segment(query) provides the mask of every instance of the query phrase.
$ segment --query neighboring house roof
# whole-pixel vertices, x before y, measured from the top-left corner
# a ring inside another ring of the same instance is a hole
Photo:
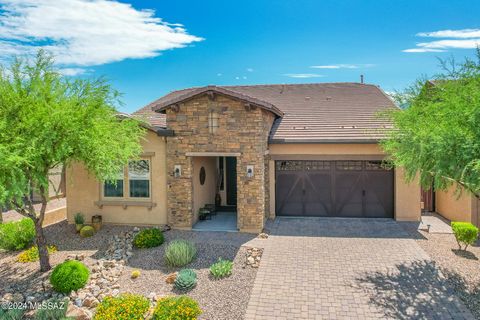
[[[332,143],[342,142],[363,143],[377,141],[383,137],[382,131],[391,128],[391,124],[385,119],[378,118],[377,112],[398,107],[393,102],[378,86],[358,83],[317,83],[310,84],[268,85],[234,86],[211,86],[186,89],[172,92],[139,110],[134,114],[142,114],[159,124],[166,126],[165,115],[152,110],[162,111],[168,106],[213,90],[219,93],[249,102],[269,110],[278,117],[274,123],[270,135],[270,143],[313,143],[317,142]]]

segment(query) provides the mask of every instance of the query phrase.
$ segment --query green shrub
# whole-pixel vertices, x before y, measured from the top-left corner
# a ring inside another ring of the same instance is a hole
[[[75,224],[79,225],[83,225],[85,221],[85,218],[83,214],[79,212],[77,212],[74,216],[74,220]]]
[[[35,236],[35,228],[33,220],[29,218],[24,218],[24,219],[17,221],[8,222],[0,225],[0,249],[11,250],[20,250],[25,248],[30,245],[33,241]]]
[[[151,228],[149,229],[145,229],[140,231],[135,237],[133,241],[133,244],[138,248],[148,248],[160,246],[164,241],[164,237],[162,231],[156,228]]]
[[[0,308],[0,319],[5,320],[22,320],[23,318],[24,312],[25,310],[20,308],[16,309],[4,309]]]
[[[478,234],[479,230],[477,227],[470,223],[466,222],[451,222],[451,226],[458,244],[460,250],[464,250],[466,250],[468,246],[474,244],[478,238]],[[466,246],[462,249],[462,243]]]
[[[63,293],[70,293],[71,291],[75,291],[84,287],[88,281],[89,275],[89,271],[87,267],[82,263],[75,260],[70,260],[62,263],[56,266],[52,273],[50,277],[50,281],[55,291]]]
[[[66,315],[68,304],[69,303],[68,299],[58,299],[52,298],[45,301],[40,304],[38,310],[35,315],[35,320],[48,320],[69,319]]]
[[[165,260],[167,264],[172,267],[182,267],[186,265],[192,261],[195,257],[197,251],[195,245],[191,242],[183,239],[174,240],[169,243],[165,251]]]
[[[37,246],[33,246],[28,249],[24,251],[17,256],[17,261],[21,263],[34,262],[39,260],[39,253],[38,248]],[[51,245],[47,247],[48,253],[49,255],[57,251],[57,248],[53,245]]]
[[[84,226],[80,231],[80,236],[85,238],[86,237],[90,237],[94,235],[95,231],[95,229],[91,226]]]
[[[218,262],[214,263],[210,268],[210,272],[212,276],[216,279],[218,279],[230,276],[232,273],[233,266],[233,262],[228,260],[224,260],[221,258],[219,258]]]
[[[97,320],[137,320],[144,319],[147,312],[149,310],[150,304],[148,299],[140,295],[126,294],[122,294],[116,297],[107,297],[98,305],[94,319]]]
[[[171,320],[175,319],[190,320],[196,320],[197,318],[202,312],[197,302],[191,298],[187,296],[177,296],[173,297],[166,297],[161,299],[157,301],[157,304],[154,310],[152,320]]]
[[[186,291],[191,289],[196,285],[197,281],[197,276],[195,272],[191,269],[184,269],[180,270],[174,282],[174,286],[179,290]]]

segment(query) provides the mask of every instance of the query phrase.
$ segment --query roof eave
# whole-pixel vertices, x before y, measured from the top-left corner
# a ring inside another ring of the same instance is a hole
[[[214,86],[206,86],[180,96],[174,99],[156,104],[152,108],[153,112],[165,113],[166,109],[172,106],[185,101],[190,100],[198,96],[206,93],[211,92],[222,95],[242,101],[264,109],[273,113],[279,117],[283,117],[284,113],[282,111],[272,104],[249,96],[232,91],[227,89]]]

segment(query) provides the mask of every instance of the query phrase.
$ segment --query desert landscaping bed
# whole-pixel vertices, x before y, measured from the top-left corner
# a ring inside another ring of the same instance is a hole
[[[91,238],[80,238],[74,227],[63,222],[46,228],[45,233],[49,244],[54,244],[59,250],[50,256],[52,267],[68,259],[80,259],[92,272],[86,288],[70,294],[72,304],[88,311],[87,315],[94,314],[95,306],[107,295],[115,295],[126,292],[140,294],[150,299],[153,303],[160,297],[185,294],[196,300],[203,311],[199,319],[243,319],[255,277],[258,269],[247,264],[247,247],[242,247],[255,235],[221,232],[197,232],[173,230],[164,232],[165,243],[158,247],[146,249],[135,249],[126,244],[123,251],[118,249],[118,244],[126,243],[125,238],[131,238],[134,227],[118,226],[105,226]],[[20,263],[16,261],[17,253],[0,252],[0,276],[2,280],[0,291],[0,299],[7,300],[40,302],[51,297],[62,297],[50,288],[48,278],[50,273],[40,274],[38,262]],[[179,292],[173,285],[166,282],[166,276],[183,268],[168,268],[164,262],[164,252],[168,243],[175,239],[185,239],[194,243],[197,249],[197,257],[185,268],[192,268],[197,274],[197,285],[189,292]],[[233,260],[233,271],[231,276],[217,280],[213,279],[208,268],[220,258]],[[132,280],[131,275],[134,270],[140,271],[140,276]]]
[[[441,270],[444,275],[457,294],[476,318],[480,320],[480,249],[479,242],[473,246],[469,246],[466,252],[458,250],[458,246],[454,234],[438,233],[430,233],[410,228],[405,228],[414,238],[421,248],[423,248]]]

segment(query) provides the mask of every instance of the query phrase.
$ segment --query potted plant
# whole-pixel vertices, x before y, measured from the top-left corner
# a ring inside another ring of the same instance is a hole
[[[81,232],[80,231],[84,225],[85,219],[83,214],[79,212],[77,212],[74,217],[75,227],[76,225],[76,231],[79,232]]]
[[[200,208],[199,211],[199,220],[206,220],[208,215],[211,212],[208,209],[204,208]]]

